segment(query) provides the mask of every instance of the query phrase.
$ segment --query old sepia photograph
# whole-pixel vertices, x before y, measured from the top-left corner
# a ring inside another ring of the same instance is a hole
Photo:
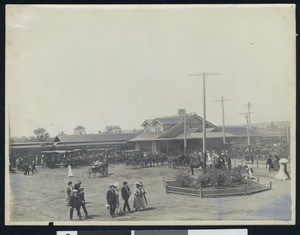
[[[5,86],[5,171],[5,225],[95,225],[99,226],[124,225],[172,225],[295,225],[295,190],[296,162],[295,157],[296,61],[295,4],[212,5],[6,5]]]

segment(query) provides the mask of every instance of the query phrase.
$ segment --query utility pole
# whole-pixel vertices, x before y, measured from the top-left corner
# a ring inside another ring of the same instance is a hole
[[[222,104],[222,114],[223,130],[223,147],[227,146],[226,145],[225,132],[225,122],[224,107],[224,102],[229,101],[231,100],[224,100],[223,96],[222,95],[221,100],[217,100],[214,102],[221,102]]]
[[[250,115],[251,111],[250,110],[254,105],[249,102],[246,104],[243,105],[248,109],[249,117],[249,121],[248,119],[249,123],[249,128],[251,129],[252,128],[251,124],[251,120]]]
[[[202,77],[203,83],[203,128],[202,126],[203,130],[203,148],[204,166],[204,171],[206,171],[206,102],[205,85],[205,80],[207,76],[214,75],[220,75],[217,73],[207,73],[203,72],[199,74],[191,74],[187,76],[197,76]]]
[[[187,151],[187,147],[186,132],[186,109],[179,109],[178,111],[178,115],[180,115],[180,120],[184,119],[183,120],[184,128],[184,155],[186,156]]]
[[[244,115],[245,119],[246,117],[247,129],[247,138],[249,153],[250,155],[251,148],[250,150],[251,145],[250,140],[250,136],[249,123],[249,119],[250,113],[246,112],[247,113],[240,113],[240,115]]]

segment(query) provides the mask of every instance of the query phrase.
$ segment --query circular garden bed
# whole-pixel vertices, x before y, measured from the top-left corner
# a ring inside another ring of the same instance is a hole
[[[242,168],[235,168],[231,170],[214,169],[210,170],[205,174],[200,175],[195,181],[191,176],[184,174],[180,174],[176,176],[176,180],[166,182],[166,193],[171,193],[194,196],[203,197],[217,197],[230,196],[247,195],[265,191],[272,188],[272,181],[265,181],[259,178],[255,181],[247,179],[243,175]]]

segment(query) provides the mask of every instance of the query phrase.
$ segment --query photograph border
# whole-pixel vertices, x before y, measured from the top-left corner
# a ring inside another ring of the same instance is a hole
[[[294,111],[291,115],[291,144],[291,187],[292,211],[291,220],[287,221],[281,220],[218,220],[184,221],[171,221],[167,220],[163,221],[99,221],[95,222],[85,221],[60,221],[38,222],[18,222],[10,221],[10,181],[10,176],[8,163],[9,161],[9,148],[8,144],[9,128],[8,124],[9,120],[8,100],[5,99],[5,161],[5,194],[5,225],[15,225],[26,226],[30,225],[37,226],[47,226],[51,222],[56,226],[89,226],[154,226],[176,226],[174,227],[183,226],[225,226],[264,225],[295,225],[296,221],[296,133],[296,85],[296,46],[295,48],[295,85],[293,91],[291,105],[295,107]],[[170,5],[156,5],[160,7],[168,6]],[[7,84],[5,84],[5,91],[7,91]],[[180,7],[182,5],[175,5]],[[275,5],[281,5],[280,3]],[[295,45],[296,43],[296,37],[295,39]]]

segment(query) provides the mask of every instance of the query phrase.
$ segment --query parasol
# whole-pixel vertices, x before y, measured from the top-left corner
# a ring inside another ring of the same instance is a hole
[[[279,161],[279,163],[288,163],[288,159],[284,158],[281,158]]]

